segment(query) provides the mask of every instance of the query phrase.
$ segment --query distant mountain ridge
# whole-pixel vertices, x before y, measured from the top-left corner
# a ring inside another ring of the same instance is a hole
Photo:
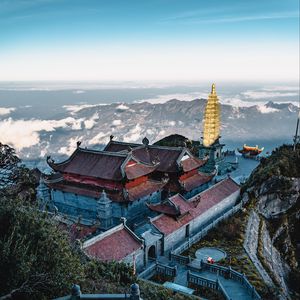
[[[38,142],[23,148],[18,151],[22,158],[32,159],[49,155],[70,155],[75,148],[77,140],[81,140],[84,147],[101,149],[108,141],[111,134],[115,136],[117,140],[129,142],[140,142],[145,135],[152,143],[172,134],[180,134],[192,140],[200,140],[202,133],[202,121],[204,109],[206,103],[206,99],[196,99],[192,101],[181,101],[174,99],[167,102],[158,104],[151,104],[147,102],[137,103],[115,103],[108,105],[87,105],[70,107],[66,118],[59,120],[40,120],[45,128],[38,131]],[[238,107],[225,104],[221,104],[221,134],[223,139],[236,140],[255,139],[276,139],[293,135],[293,130],[295,126],[298,108],[290,103],[278,104],[270,101],[264,105],[256,105],[248,107]],[[52,129],[48,131],[47,124],[51,124]]]

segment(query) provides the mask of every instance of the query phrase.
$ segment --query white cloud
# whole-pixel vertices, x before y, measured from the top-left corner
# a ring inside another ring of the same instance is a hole
[[[260,98],[254,99],[256,98],[251,98],[256,100],[258,101],[251,100],[250,98],[246,98],[249,100],[238,98],[239,95],[234,96],[236,97],[227,97],[223,98],[219,97],[220,103],[233,106],[234,107],[243,107],[260,106],[264,105],[269,101],[259,101]],[[272,99],[273,102],[278,104],[285,103],[290,103],[296,106],[298,106],[298,103],[295,101],[288,101],[288,102],[277,100]],[[261,98],[264,99],[266,98]]]
[[[298,93],[294,92],[284,92],[266,91],[267,90],[261,91],[254,91],[250,90],[242,93],[240,93],[248,99],[263,99],[270,98],[287,97],[298,96]]]
[[[0,132],[1,142],[6,144],[10,144],[19,151],[24,148],[32,146],[37,144],[40,142],[40,138],[39,133],[43,131],[49,132],[54,131],[58,128],[62,128],[72,130],[80,130],[82,125],[83,119],[75,119],[71,117],[59,120],[40,120],[36,119],[26,120],[14,120],[10,118],[0,121]]]
[[[147,135],[154,135],[155,133],[156,132],[152,129],[147,129],[146,132]]]
[[[7,115],[11,113],[11,112],[16,110],[16,108],[10,107],[11,108],[6,108],[0,107],[0,116]]]
[[[83,109],[88,108],[100,106],[104,106],[108,104],[79,104],[77,105],[64,105],[63,108],[64,108],[68,111],[71,112],[72,115],[76,115],[75,114]]]
[[[72,92],[74,93],[72,94],[82,94],[86,92],[82,90],[77,90]]]
[[[274,87],[269,87],[261,89],[264,91],[298,91],[299,93],[299,86],[272,86]]]
[[[121,125],[122,123],[123,122],[119,119],[115,120],[113,120],[112,125],[117,126]]]
[[[97,125],[97,119],[98,121],[99,117],[98,113],[95,113],[90,119],[86,119],[84,122],[84,125],[86,129],[92,129],[95,125],[96,123]]]
[[[142,99],[134,102],[138,103],[147,102],[153,104],[162,104],[167,102],[173,99],[176,99],[182,101],[190,101],[201,98],[206,99],[208,95],[208,93],[196,92],[192,92],[194,93],[179,93],[175,94],[159,95],[156,98]]]
[[[120,110],[125,110],[129,109],[129,107],[123,104],[121,104],[116,107],[116,108]]]
[[[141,138],[142,129],[139,123],[125,135],[123,139],[126,142],[136,142],[140,140]]]
[[[99,133],[91,139],[88,142],[89,145],[104,144],[108,143],[109,139],[109,134],[102,132]]]
[[[68,145],[60,148],[58,151],[59,154],[63,154],[69,156],[74,152],[77,146],[77,141],[78,141],[82,139],[82,137],[73,137],[68,140]]]
[[[280,111],[279,110],[275,108],[269,107],[268,107],[265,105],[260,105],[258,106],[257,107],[257,108],[260,112],[264,114],[268,113],[272,113]]]
[[[260,104],[259,102],[250,101],[246,101],[236,97],[231,97],[233,98],[220,98],[220,103],[233,106],[234,107],[248,107]]]

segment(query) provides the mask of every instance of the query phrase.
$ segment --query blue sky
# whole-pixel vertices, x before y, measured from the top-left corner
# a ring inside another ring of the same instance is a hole
[[[297,80],[299,76],[299,0],[293,0],[214,0],[210,1],[196,0],[150,0],[146,1],[120,0],[0,0],[0,80],[155,80],[201,80],[205,78],[211,79],[248,80]]]

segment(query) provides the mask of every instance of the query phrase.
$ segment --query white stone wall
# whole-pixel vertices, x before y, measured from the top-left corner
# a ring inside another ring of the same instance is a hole
[[[72,216],[78,217],[80,216],[85,219],[92,221],[99,219],[97,215],[98,211],[97,210],[98,205],[97,203],[98,199],[94,198],[61,191],[59,190],[51,190],[51,197],[53,204],[57,207],[59,212]],[[112,212],[113,224],[120,224],[120,218],[124,217],[128,219],[136,218],[144,214],[148,211],[148,207],[146,206],[145,202],[149,202],[154,203],[160,202],[161,198],[161,191],[155,192],[142,198],[129,203],[124,203],[112,202]]]
[[[122,262],[129,263],[127,264],[133,265],[133,255],[135,255],[135,260],[136,268],[137,270],[141,270],[144,266],[144,251],[143,249],[139,249],[132,253],[123,259]]]
[[[225,199],[202,214],[190,222],[190,237],[196,233],[200,230],[202,226],[210,222],[212,223],[216,217],[220,214],[224,212],[228,209],[234,206],[238,197],[239,197],[240,191],[238,190]],[[186,238],[186,225],[185,225],[169,235],[165,237],[165,245],[164,249],[166,252],[169,251],[181,242],[183,242]]]
[[[63,192],[58,190],[52,190],[52,197],[54,205],[58,208],[59,212],[72,216],[81,217],[85,219],[96,220],[97,216],[97,200],[93,198],[74,194],[72,193]]]

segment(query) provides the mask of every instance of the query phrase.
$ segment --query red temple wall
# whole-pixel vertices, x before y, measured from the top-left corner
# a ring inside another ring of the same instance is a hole
[[[179,177],[179,180],[183,180],[188,178],[198,173],[198,169],[193,169],[195,170],[192,170],[188,172],[185,173]]]
[[[79,183],[84,184],[91,185],[108,188],[109,189],[118,189],[118,190],[122,189],[123,186],[121,182],[105,180],[101,179],[85,176],[84,177],[76,174],[64,173],[63,176],[64,180],[71,182]]]
[[[140,185],[142,183],[147,181],[148,180],[148,176],[142,176],[140,177],[130,181],[125,184],[126,189],[131,188],[135,186]]]

